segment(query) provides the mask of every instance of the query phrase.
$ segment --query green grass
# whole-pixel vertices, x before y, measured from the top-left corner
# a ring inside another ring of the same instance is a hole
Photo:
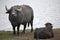
[[[0,34],[0,40],[28,40],[32,39],[33,40],[33,31],[32,33],[28,30],[27,29],[25,34],[21,34],[23,33],[20,31],[20,35],[18,36],[16,35],[14,36],[12,31],[1,31]]]
[[[0,40],[35,40],[33,36],[34,32],[31,33],[30,30],[26,30],[25,34],[22,34],[21,32],[23,31],[20,31],[20,34],[19,36],[16,35],[14,36],[12,31],[1,31],[0,34]],[[46,40],[60,40],[60,29],[55,29],[53,30],[54,32],[54,38],[48,39]]]

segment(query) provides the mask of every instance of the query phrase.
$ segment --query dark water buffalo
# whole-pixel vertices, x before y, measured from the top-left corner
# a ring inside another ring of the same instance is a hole
[[[25,32],[26,24],[28,24],[28,27],[30,23],[31,25],[31,33],[33,30],[33,19],[34,15],[33,17],[33,11],[31,7],[27,5],[22,5],[18,6],[20,5],[14,5],[16,6],[12,6],[9,10],[6,5],[5,7],[7,11],[6,13],[10,14],[9,15],[9,21],[11,22],[13,29],[13,33],[16,34],[15,32],[15,28],[17,25],[17,33],[19,36],[19,28],[21,24],[24,25],[24,29],[23,32]]]
[[[36,28],[35,32],[34,33],[34,37],[36,40],[41,39],[47,39],[55,37],[54,36],[52,28],[53,27],[51,23],[46,23],[45,26],[47,27],[41,28]]]

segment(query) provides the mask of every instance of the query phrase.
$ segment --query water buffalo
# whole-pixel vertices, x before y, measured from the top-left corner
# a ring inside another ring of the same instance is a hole
[[[33,30],[33,21],[34,15],[33,14],[33,10],[30,6],[26,5],[14,5],[16,6],[12,6],[9,10],[6,5],[5,7],[7,12],[5,12],[9,14],[9,21],[10,21],[13,28],[13,34],[15,35],[16,34],[15,29],[16,25],[17,27],[17,33],[19,36],[19,28],[21,24],[24,25],[24,29],[23,32],[25,32],[26,24],[28,24],[28,27],[30,23],[31,25],[31,33]]]
[[[41,39],[47,39],[55,37],[54,36],[52,28],[53,27],[51,23],[46,23],[45,26],[47,27],[41,28],[36,28],[34,33],[34,37],[36,40]]]

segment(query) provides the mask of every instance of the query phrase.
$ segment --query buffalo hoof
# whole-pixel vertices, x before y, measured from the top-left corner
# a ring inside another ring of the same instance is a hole
[[[25,34],[25,31],[23,31],[22,34]]]
[[[13,36],[16,36],[16,34],[13,34]]]
[[[33,32],[33,29],[30,31]]]
[[[19,32],[17,32],[18,37],[19,36]]]
[[[14,31],[13,35],[15,36],[16,34]]]
[[[19,34],[16,35],[19,36]]]

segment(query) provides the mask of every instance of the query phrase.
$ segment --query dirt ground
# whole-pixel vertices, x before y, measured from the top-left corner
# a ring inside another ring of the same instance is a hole
[[[54,38],[50,39],[51,40],[60,40],[60,29],[55,29],[53,30],[54,32]]]
[[[34,38],[34,34],[33,36],[34,32],[31,33],[30,30],[26,30],[26,33],[24,34],[22,34],[20,30],[20,35],[18,37],[16,34],[14,37],[11,31],[1,31],[0,34],[0,40],[36,40]],[[48,39],[45,40],[60,40],[60,29],[53,29],[54,33],[54,38]]]

